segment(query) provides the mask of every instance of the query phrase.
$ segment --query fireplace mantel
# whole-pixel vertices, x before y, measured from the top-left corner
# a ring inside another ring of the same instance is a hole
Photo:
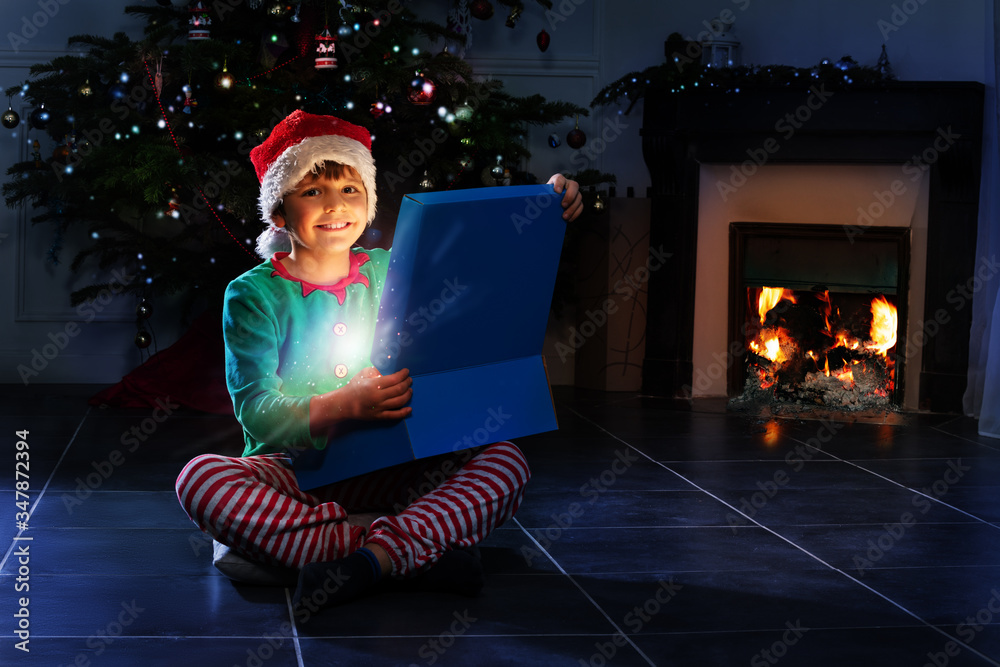
[[[738,93],[710,90],[681,92],[651,91],[644,100],[642,137],[644,158],[651,175],[652,188],[650,244],[673,253],[673,261],[650,277],[643,391],[648,394],[685,397],[692,382],[692,358],[700,164],[741,164],[747,162],[747,172],[756,164],[906,164],[946,141],[948,150],[928,152],[928,246],[934,253],[927,261],[924,313],[932,314],[943,308],[952,315],[949,324],[924,343],[921,360],[909,359],[910,372],[921,372],[920,407],[941,412],[959,412],[967,378],[971,308],[956,309],[947,299],[948,292],[967,282],[974,272],[981,159],[984,86],[975,82],[894,82],[878,88],[832,90],[818,86],[796,89],[763,86],[745,87]],[[913,168],[925,168],[920,157]]]

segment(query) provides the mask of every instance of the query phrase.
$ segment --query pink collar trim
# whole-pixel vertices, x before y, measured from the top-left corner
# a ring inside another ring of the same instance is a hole
[[[362,251],[357,252],[351,251],[349,259],[350,266],[348,275],[333,285],[318,285],[302,280],[291,275],[280,261],[291,253],[285,252],[277,252],[270,261],[274,269],[271,273],[271,277],[279,276],[287,280],[300,283],[302,287],[302,294],[304,298],[316,290],[332,293],[338,299],[338,303],[342,306],[346,298],[346,288],[352,284],[360,284],[369,288],[369,282],[368,277],[360,273],[360,267],[371,260],[369,255]]]

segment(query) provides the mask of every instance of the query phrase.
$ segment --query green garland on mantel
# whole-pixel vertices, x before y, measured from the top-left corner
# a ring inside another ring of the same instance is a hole
[[[804,68],[782,65],[759,66],[755,65],[721,68],[706,66],[686,56],[684,48],[670,51],[670,41],[679,35],[675,34],[669,38],[667,51],[674,54],[667,62],[625,75],[604,87],[590,103],[591,107],[616,104],[623,98],[628,99],[627,115],[649,90],[667,90],[677,94],[709,88],[738,94],[742,87],[764,86],[807,89],[820,84],[831,90],[880,86],[894,80],[887,58],[876,67],[860,66],[851,56],[845,56],[836,62],[824,60],[816,66]]]

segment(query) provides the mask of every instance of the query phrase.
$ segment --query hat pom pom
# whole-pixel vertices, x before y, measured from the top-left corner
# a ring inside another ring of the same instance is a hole
[[[271,259],[276,252],[291,252],[291,247],[290,238],[287,232],[283,229],[277,227],[272,224],[267,227],[257,238],[256,249],[257,254],[264,260]]]

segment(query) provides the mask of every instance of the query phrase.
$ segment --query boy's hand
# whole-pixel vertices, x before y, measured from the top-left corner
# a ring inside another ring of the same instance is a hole
[[[571,221],[577,218],[583,210],[583,200],[577,181],[566,179],[564,175],[560,174],[555,174],[549,179],[548,183],[553,185],[556,193],[564,193],[562,201],[562,207],[564,208],[563,219],[567,221]]]
[[[372,366],[359,371],[341,391],[345,392],[343,398],[350,404],[350,413],[353,418],[368,420],[398,419],[408,416],[413,410],[406,405],[412,397],[412,381],[406,368],[386,376],[381,375],[379,371]]]

